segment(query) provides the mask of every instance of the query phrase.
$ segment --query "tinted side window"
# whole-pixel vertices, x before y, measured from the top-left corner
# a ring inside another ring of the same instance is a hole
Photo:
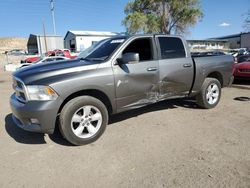
[[[143,38],[141,39],[136,39],[133,41],[124,49],[123,54],[128,53],[138,53],[139,55],[140,61],[145,61],[154,59],[153,58],[153,56],[151,42],[151,38]]]
[[[55,61],[51,58],[43,60],[43,62],[48,62]]]
[[[160,44],[161,56],[162,59],[178,58],[182,58],[186,56],[184,46],[181,39],[180,38],[172,37],[158,37],[159,43]]]
[[[60,60],[64,60],[64,58],[57,58],[53,61],[58,60],[56,61]]]

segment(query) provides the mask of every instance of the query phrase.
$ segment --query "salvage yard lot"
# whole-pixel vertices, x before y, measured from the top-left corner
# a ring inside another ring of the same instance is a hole
[[[236,100],[240,97],[250,97],[250,86],[245,84],[223,89],[221,101],[216,108],[209,110],[200,109],[192,100],[177,100],[165,101],[139,109],[113,116],[103,136],[97,141],[91,144],[79,147],[72,146],[62,139],[58,132],[51,136],[26,132],[16,127],[11,120],[11,111],[9,105],[9,97],[12,92],[11,83],[11,73],[0,71],[0,127],[0,145],[1,149],[0,162],[0,187],[120,187],[241,187],[250,187],[250,101],[244,101]]]

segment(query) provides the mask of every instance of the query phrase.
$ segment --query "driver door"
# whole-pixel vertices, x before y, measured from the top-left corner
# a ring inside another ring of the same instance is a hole
[[[158,80],[159,76],[158,67],[158,61],[156,57],[156,52],[154,46],[153,37],[138,37],[133,39],[124,47],[122,51],[119,55],[120,57],[124,54],[129,53],[139,53],[139,62],[122,64],[117,64],[113,66],[115,85],[117,112],[123,111],[127,109],[136,108],[156,101],[158,96]]]

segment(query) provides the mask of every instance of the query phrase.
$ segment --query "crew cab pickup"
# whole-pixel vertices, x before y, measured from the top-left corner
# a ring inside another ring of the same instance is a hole
[[[55,126],[59,126],[61,132],[64,138],[73,144],[78,145],[87,144],[96,140],[101,136],[105,129],[110,115],[151,104],[163,100],[175,98],[192,97],[196,97],[198,104],[202,107],[207,109],[215,107],[219,102],[221,95],[221,88],[229,85],[233,82],[232,69],[234,60],[232,56],[228,55],[203,57],[192,58],[186,42],[182,37],[165,35],[137,35],[135,36],[118,36],[113,38],[105,39],[81,54],[77,59],[36,65],[21,69],[13,74],[13,87],[15,92],[10,99],[10,103],[13,114],[13,121],[20,127],[26,130],[51,134],[54,132]]]

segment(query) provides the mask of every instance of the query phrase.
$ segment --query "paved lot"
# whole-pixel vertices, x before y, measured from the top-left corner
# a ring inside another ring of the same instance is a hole
[[[9,96],[12,92],[10,73],[0,71],[0,146],[1,150],[0,159],[0,187],[111,187],[232,187],[250,187],[250,101],[241,101],[242,97],[250,97],[250,82],[230,88],[224,88],[221,102],[215,109],[205,110],[198,108],[192,100],[174,100],[163,102],[140,109],[114,116],[104,135],[96,142],[87,146],[75,147],[70,145],[57,134],[51,136],[26,132],[13,125],[10,108],[8,102]]]

